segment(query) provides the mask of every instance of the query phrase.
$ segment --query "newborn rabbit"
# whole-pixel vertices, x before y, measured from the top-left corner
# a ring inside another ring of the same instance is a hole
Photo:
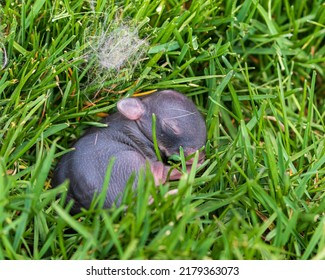
[[[206,129],[205,122],[193,102],[180,93],[172,90],[163,90],[142,98],[127,98],[120,100],[117,104],[118,111],[102,120],[109,126],[104,128],[92,127],[74,144],[74,150],[64,155],[55,169],[53,179],[53,186],[58,186],[68,178],[70,182],[67,196],[67,200],[74,200],[74,204],[71,210],[72,215],[79,212],[81,207],[89,208],[95,192],[99,193],[101,191],[108,164],[111,158],[115,156],[115,160],[104,205],[105,209],[111,207],[114,202],[119,204],[127,181],[133,172],[137,174],[141,168],[145,168],[147,162],[148,162],[157,185],[166,181],[170,166],[164,164],[171,155],[179,154],[179,148],[183,147],[185,156],[192,154],[205,145],[206,139]],[[152,113],[156,115],[156,133],[158,146],[163,162],[158,161],[154,147],[152,129]],[[180,179],[181,173],[175,169],[170,174],[170,180]],[[200,152],[199,161],[204,160],[204,153]],[[191,166],[191,161],[186,163]]]

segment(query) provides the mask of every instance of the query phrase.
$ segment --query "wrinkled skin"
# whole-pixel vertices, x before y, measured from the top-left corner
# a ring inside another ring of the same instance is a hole
[[[133,172],[137,174],[140,169],[144,169],[148,161],[157,185],[166,181],[170,166],[164,164],[157,159],[152,138],[152,114],[156,114],[156,129],[157,141],[161,155],[164,161],[171,155],[178,154],[181,145],[184,150],[185,156],[192,154],[205,145],[206,139],[206,128],[204,120],[192,102],[183,95],[175,91],[169,90],[164,90],[143,98],[128,98],[120,100],[117,105],[118,112],[104,119],[103,122],[108,124],[108,128],[91,128],[74,144],[74,150],[64,155],[54,172],[53,186],[57,186],[69,178],[70,182],[67,199],[75,201],[71,213],[79,213],[81,207],[89,208],[95,192],[99,193],[102,187],[108,164],[111,158],[115,156],[115,160],[104,205],[105,209],[111,207],[113,203],[120,203],[119,198],[123,192],[126,183]],[[175,169],[170,174],[170,180],[180,179],[181,173]],[[204,160],[204,153],[200,152],[199,161]],[[189,168],[192,162],[188,161]]]

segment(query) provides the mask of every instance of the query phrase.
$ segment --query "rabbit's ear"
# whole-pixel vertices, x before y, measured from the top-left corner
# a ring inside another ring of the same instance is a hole
[[[141,118],[141,117],[145,112],[145,107],[141,100],[137,98],[127,98],[120,100],[117,104],[117,108],[119,112],[127,118],[131,120],[137,120]]]

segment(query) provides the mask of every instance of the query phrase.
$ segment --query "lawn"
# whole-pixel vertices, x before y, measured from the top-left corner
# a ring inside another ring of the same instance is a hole
[[[318,0],[245,0],[241,1],[209,0],[97,0],[34,0],[3,0],[0,4],[0,259],[286,259],[325,259],[325,8],[325,4]],[[159,89],[176,89],[191,98],[205,118],[207,126],[206,160],[201,166],[182,176],[180,180],[155,187],[152,176],[140,176],[137,189],[133,191],[128,183],[121,207],[101,209],[102,194],[95,198],[90,209],[74,216],[69,215],[69,206],[64,201],[68,183],[52,189],[51,177],[59,159],[89,126],[100,126],[101,118],[116,111],[116,102],[124,97],[140,95]],[[165,196],[167,190],[179,189],[178,195]],[[147,203],[150,196],[154,198],[152,205]]]

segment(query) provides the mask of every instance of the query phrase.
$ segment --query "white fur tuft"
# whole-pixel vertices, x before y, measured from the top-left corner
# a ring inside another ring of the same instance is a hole
[[[111,31],[101,37],[99,43],[97,51],[97,57],[99,62],[101,66],[109,70],[113,69],[117,71],[119,70],[128,63],[131,66],[137,63],[143,54],[143,49],[145,49],[148,44],[145,40],[139,38],[137,29],[131,30],[131,28],[125,25],[120,25]]]

